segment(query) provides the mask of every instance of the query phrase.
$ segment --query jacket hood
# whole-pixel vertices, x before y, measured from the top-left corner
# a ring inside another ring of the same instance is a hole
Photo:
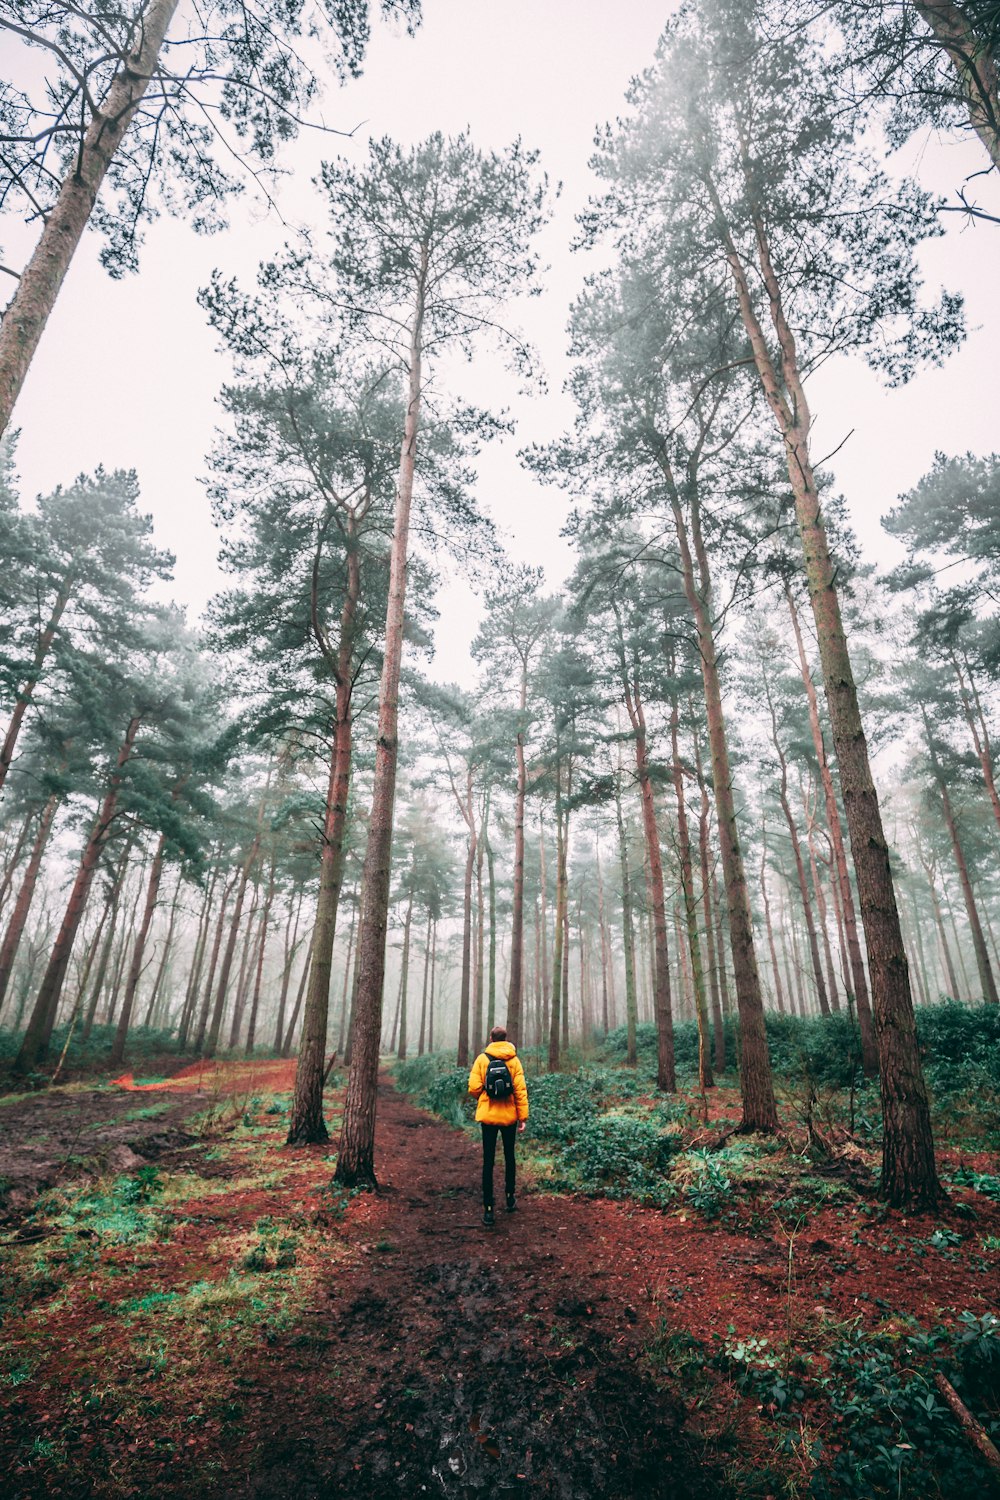
[[[509,1041],[491,1043],[485,1048],[486,1055],[499,1059],[507,1060],[516,1055],[516,1047]]]

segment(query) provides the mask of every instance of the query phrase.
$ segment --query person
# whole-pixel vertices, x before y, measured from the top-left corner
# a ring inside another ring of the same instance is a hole
[[[482,1128],[483,1158],[482,1190],[483,1200],[483,1222],[486,1227],[494,1226],[494,1197],[493,1176],[498,1133],[502,1137],[504,1150],[506,1207],[509,1213],[516,1210],[515,1136],[525,1128],[529,1112],[527,1087],[523,1067],[513,1044],[508,1041],[505,1027],[492,1028],[488,1047],[473,1062],[467,1091],[478,1099],[476,1117]]]

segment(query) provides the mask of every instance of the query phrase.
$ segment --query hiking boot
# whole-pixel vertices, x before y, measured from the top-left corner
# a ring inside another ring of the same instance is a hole
[[[484,1208],[483,1217],[483,1223],[485,1227],[494,1227],[495,1219],[494,1210],[492,1206],[488,1206]]]
[[[516,1211],[516,1200],[514,1194],[508,1194],[506,1197],[506,1207],[508,1212],[512,1213]]]

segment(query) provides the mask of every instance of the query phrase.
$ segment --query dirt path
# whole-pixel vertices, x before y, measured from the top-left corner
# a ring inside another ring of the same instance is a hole
[[[523,1494],[560,1497],[722,1496],[728,1490],[697,1455],[698,1440],[684,1431],[685,1408],[651,1381],[640,1366],[636,1310],[619,1298],[586,1201],[521,1193],[516,1215],[500,1210],[492,1233],[481,1226],[477,1199],[478,1141],[421,1114],[384,1082],[381,1090],[377,1166],[383,1192],[352,1203],[349,1233],[361,1235],[359,1262],[328,1276],[306,1329],[295,1328],[272,1344],[251,1376],[242,1425],[253,1445],[241,1474],[229,1460],[226,1496],[267,1500],[336,1496]]]

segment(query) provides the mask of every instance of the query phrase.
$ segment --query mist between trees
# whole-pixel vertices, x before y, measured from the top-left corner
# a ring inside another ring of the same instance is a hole
[[[378,1056],[449,1049],[466,1065],[496,1019],[550,1071],[610,1030],[656,1023],[658,1088],[675,1090],[674,1020],[697,1022],[701,1088],[736,1068],[748,1133],[778,1129],[765,1013],[848,1015],[857,1068],[881,1084],[884,1197],[894,1205],[932,1206],[941,1198],[913,1009],[941,999],[997,1005],[996,910],[1000,814],[992,748],[1000,661],[995,605],[1000,559],[1000,459],[947,454],[884,518],[910,560],[883,577],[862,556],[812,440],[809,376],[835,355],[864,359],[891,384],[946,358],[964,335],[961,297],[920,283],[919,252],[949,207],[883,167],[881,146],[926,125],[973,133],[998,165],[995,5],[810,7],[704,0],[668,24],[654,60],[596,144],[597,193],[579,223],[580,250],[600,244],[604,262],[570,312],[574,427],[522,455],[532,472],[569,493],[577,567],[562,584],[506,557],[477,490],[476,453],[508,423],[447,388],[453,353],[506,362],[530,385],[540,375],[510,307],[545,288],[534,245],[555,196],[536,154],[521,144],[484,152],[466,135],[407,146],[376,139],[361,162],[332,156],[315,183],[329,232],[289,239],[244,287],[221,266],[200,301],[233,365],[207,486],[229,583],[197,626],[153,600],[173,561],[155,547],[135,474],[98,470],[29,505],[17,492],[15,434],[7,439],[2,486],[4,781],[0,1017],[14,1074],[39,1082],[63,1072],[86,1044],[126,1066],[141,1035],[200,1056],[268,1051],[299,1058],[289,1142],[324,1140],[323,1084],[334,1051],[350,1066],[337,1175],[346,1184],[373,1183]],[[44,225],[0,334],[5,421],[84,227],[111,234],[105,258],[114,275],[134,266],[151,183],[206,225],[244,178],[219,175],[212,129],[184,125],[198,102],[241,142],[243,167],[257,180],[311,101],[316,80],[245,6],[218,7],[226,39],[181,78],[169,65],[180,7],[151,5],[109,20],[115,45],[77,14],[57,50],[42,18],[8,5],[0,25],[57,58],[45,100],[13,87],[4,95],[5,205],[26,204]],[[437,685],[427,676],[442,571],[466,568],[483,598],[475,691]],[[314,21],[336,39],[343,72],[361,66],[367,8],[344,6]],[[960,207],[988,219],[963,186]]]

